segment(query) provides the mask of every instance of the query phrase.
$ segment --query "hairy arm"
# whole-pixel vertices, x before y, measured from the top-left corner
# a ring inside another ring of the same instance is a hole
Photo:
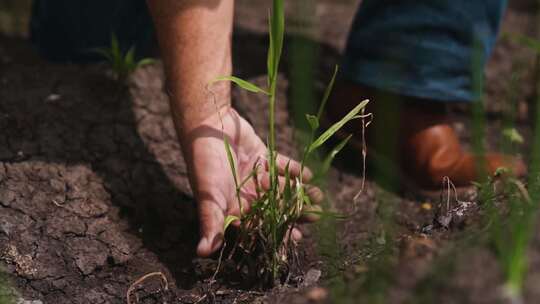
[[[221,247],[223,240],[223,229],[224,219],[230,215],[240,216],[240,206],[247,211],[257,195],[257,189],[264,186],[264,181],[269,179],[269,175],[264,166],[267,150],[265,145],[255,133],[251,125],[230,107],[230,83],[222,82],[212,85],[211,89],[213,93],[206,89],[209,83],[218,76],[231,75],[231,41],[234,0],[147,0],[156,28],[169,88],[172,114],[189,173],[190,183],[197,202],[200,224],[200,240],[196,252],[201,256],[209,256]],[[225,147],[224,138],[228,138],[237,172],[238,180],[244,180],[256,166],[258,179],[248,181],[242,188],[238,196]],[[288,163],[292,177],[301,175],[300,164],[280,155],[278,164],[282,173]],[[256,180],[262,181],[262,185],[256,185]],[[306,180],[309,174],[303,173]],[[297,236],[301,233],[296,231]]]
[[[170,98],[171,111],[188,170],[190,182],[198,207],[201,239],[197,248],[198,256],[208,256],[220,248],[223,238],[223,222],[226,215],[236,213],[235,188],[228,165],[223,140],[224,136],[233,136],[241,131],[244,135],[240,138],[230,140],[235,149],[235,155],[257,155],[265,148],[251,128],[230,106],[230,84],[224,81],[211,86],[212,94],[207,88],[208,84],[218,76],[231,74],[231,43],[234,0],[147,0],[155,26],[165,70]],[[242,126],[240,130],[238,121]]]
[[[231,74],[231,42],[234,0],[147,0],[155,25],[168,81],[168,87],[171,99],[171,108],[178,134],[182,138],[202,121],[216,113],[216,109],[226,110],[230,105],[230,83],[222,82],[212,86],[212,91],[217,95],[213,96],[205,89],[208,83],[218,76]]]

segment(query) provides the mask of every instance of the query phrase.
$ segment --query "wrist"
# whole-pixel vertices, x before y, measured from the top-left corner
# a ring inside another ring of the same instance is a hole
[[[225,82],[215,84],[208,85],[202,90],[198,90],[198,94],[186,94],[182,92],[178,94],[172,93],[169,94],[171,111],[178,136],[181,140],[187,137],[196,129],[204,125],[212,127],[220,127],[220,117],[226,114],[231,109],[230,96],[230,84]]]

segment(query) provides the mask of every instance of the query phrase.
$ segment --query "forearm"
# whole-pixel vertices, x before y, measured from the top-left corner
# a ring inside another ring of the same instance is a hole
[[[171,108],[177,131],[181,138],[204,120],[216,113],[218,109],[228,108],[230,104],[230,84],[226,82],[221,82],[211,86],[212,93],[206,89],[208,84],[218,76],[231,74],[231,41],[234,1],[230,0],[147,0],[155,25],[166,75],[171,104]]]

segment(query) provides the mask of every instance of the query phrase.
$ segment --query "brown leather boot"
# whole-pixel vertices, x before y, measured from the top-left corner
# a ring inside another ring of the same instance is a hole
[[[401,183],[406,182],[411,183],[424,189],[440,189],[445,176],[451,180],[456,187],[467,186],[481,178],[482,172],[492,174],[500,167],[505,167],[511,170],[514,175],[523,176],[526,172],[526,168],[522,160],[499,154],[491,153],[477,157],[463,150],[456,133],[451,126],[446,114],[444,104],[382,92],[360,85],[343,83],[338,85],[327,110],[327,117],[332,121],[338,120],[363,99],[370,99],[370,103],[366,112],[370,112],[374,114],[373,122],[367,130],[368,155],[374,157],[379,164],[378,169],[386,167],[385,174],[400,175]],[[361,149],[361,124],[358,120],[349,124],[345,131],[356,134],[356,140],[352,143],[356,148]],[[396,168],[402,172],[394,172]]]

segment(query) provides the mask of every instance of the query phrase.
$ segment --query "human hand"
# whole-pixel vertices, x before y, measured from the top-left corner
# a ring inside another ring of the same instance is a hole
[[[207,257],[220,248],[223,242],[223,232],[224,221],[227,215],[234,215],[239,216],[240,210],[235,184],[228,159],[223,138],[225,135],[230,145],[232,154],[236,167],[238,180],[241,181],[251,174],[254,168],[257,168],[257,178],[250,179],[242,188],[240,192],[240,201],[243,210],[248,210],[251,202],[256,199],[257,187],[268,188],[270,180],[266,163],[267,149],[265,145],[255,133],[251,125],[233,109],[229,107],[225,107],[220,114],[217,112],[189,130],[181,140],[185,158],[188,168],[190,181],[198,206],[200,224],[201,238],[197,248],[197,255]],[[278,173],[283,175],[286,167],[289,162],[289,172],[292,178],[300,176],[301,167],[299,163],[282,155],[278,155],[277,160]],[[304,169],[302,175],[303,181],[309,181],[312,174],[308,169]],[[322,197],[322,193],[316,188],[311,188],[311,197]],[[291,236],[295,239],[301,238],[300,230],[294,229]]]

